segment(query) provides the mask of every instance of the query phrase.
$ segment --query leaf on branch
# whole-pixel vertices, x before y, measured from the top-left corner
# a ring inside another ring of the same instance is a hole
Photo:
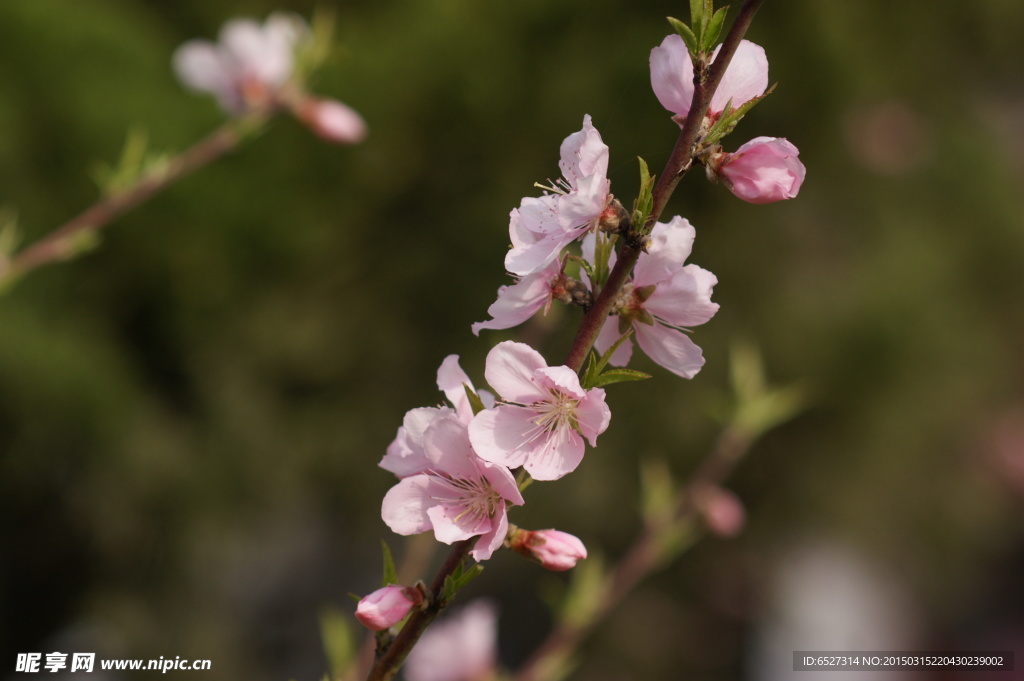
[[[397,584],[397,572],[391,551],[386,542],[381,540],[383,564],[382,586],[387,586],[391,584]]]
[[[656,178],[650,174],[647,163],[642,157],[638,157],[640,173],[640,186],[637,198],[634,203],[631,219],[634,234],[640,234],[645,233],[646,222],[653,208],[653,189]]]
[[[620,368],[607,371],[598,376],[593,387],[601,387],[619,382],[636,381],[651,378],[651,375],[640,371]]]
[[[772,93],[777,84],[773,84],[770,88],[761,95],[749,100],[736,109],[731,109],[731,98],[725,108],[723,113],[704,137],[703,143],[706,147],[715,144],[725,136],[733,131],[743,116],[762,100]]]
[[[478,563],[474,563],[470,566],[466,568],[465,563],[460,563],[458,567],[449,575],[445,578],[440,599],[442,603],[447,603],[453,598],[458,591],[469,583],[483,572],[484,567]]]
[[[703,37],[703,49],[706,51],[711,51],[717,43],[723,27],[725,18],[730,6],[724,6],[715,11],[710,20],[707,31]]]
[[[699,48],[698,38],[686,24],[679,20],[672,17],[666,17],[673,29],[683,40],[686,45],[691,57],[695,59]]]

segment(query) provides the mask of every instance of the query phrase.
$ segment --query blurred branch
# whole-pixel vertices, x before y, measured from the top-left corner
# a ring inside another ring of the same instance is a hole
[[[113,220],[151,198],[176,181],[205,166],[236,148],[247,135],[265,123],[267,116],[260,114],[245,119],[228,121],[203,139],[177,156],[152,164],[138,175],[134,182],[112,192],[49,234],[6,259],[0,259],[0,289],[8,286],[20,277],[41,266],[74,258],[94,242],[99,231]]]

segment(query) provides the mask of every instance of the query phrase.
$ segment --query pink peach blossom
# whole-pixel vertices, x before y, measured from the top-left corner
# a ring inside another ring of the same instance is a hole
[[[404,671],[407,681],[483,681],[492,677],[497,661],[497,609],[491,600],[477,599],[466,606],[441,619],[424,633],[418,643],[409,654]]]
[[[693,77],[693,64],[686,45],[679,35],[673,34],[666,37],[660,46],[653,48],[650,55],[650,73],[652,87],[657,98],[664,107],[675,114],[674,118],[681,126],[689,111],[694,92]],[[763,48],[749,41],[743,40],[738,47],[720,84],[712,98],[707,115],[714,118],[721,114],[731,98],[731,108],[737,108],[742,104],[765,93],[768,83],[768,62]],[[721,44],[712,53],[711,64],[715,60],[720,50]]]
[[[605,391],[599,387],[584,391],[575,372],[564,366],[550,367],[538,352],[525,344],[508,341],[496,345],[487,356],[485,378],[502,400],[495,408],[480,412],[469,425],[469,433],[474,449],[482,459],[511,468],[522,466],[537,480],[555,480],[572,471],[579,465],[584,453],[584,438],[594,446],[597,436],[606,429],[610,420],[610,411],[605,402]]]
[[[508,468],[481,459],[473,451],[465,423],[453,415],[445,415],[432,422],[423,434],[422,445],[429,467],[417,474],[403,478],[385,495],[382,505],[382,519],[397,534],[410,535],[432,530],[438,541],[448,544],[478,536],[471,554],[478,562],[486,559],[504,542],[507,526],[506,504],[522,505],[523,499]]]

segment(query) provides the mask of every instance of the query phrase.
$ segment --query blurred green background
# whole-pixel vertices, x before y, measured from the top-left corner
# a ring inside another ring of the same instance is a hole
[[[558,145],[589,114],[611,148],[612,189],[628,205],[635,193],[636,155],[661,169],[677,131],[649,89],[647,54],[668,32],[665,15],[686,17],[687,2],[617,0],[482,2],[471,0],[337,1],[338,49],[312,89],[345,101],[365,115],[372,133],[358,148],[331,147],[291,120],[280,120],[245,148],[188,178],[106,229],[99,249],[76,261],[35,271],[0,301],[0,675],[12,674],[15,652],[94,651],[105,657],[212,659],[215,678],[310,681],[325,672],[316,618],[323,607],[351,610],[347,592],[368,593],[379,575],[379,536],[403,550],[378,517],[380,500],[394,478],[375,467],[407,409],[438,402],[433,375],[444,356],[455,352],[480,387],[487,349],[517,331],[470,334],[502,283],[509,210],[557,171]],[[1024,5],[1012,0],[921,3],[768,1],[747,36],[766,47],[777,91],[745,119],[727,147],[759,135],[785,136],[798,146],[809,173],[798,200],[769,206],[747,206],[696,173],[684,180],[667,211],[686,215],[699,231],[692,260],[718,275],[719,315],[694,333],[708,364],[688,383],[640,358],[653,380],[611,388],[612,426],[576,475],[530,489],[529,505],[512,518],[527,527],[558,526],[613,560],[636,530],[639,462],[664,458],[683,477],[706,453],[719,427],[709,411],[727,389],[729,346],[739,339],[757,344],[772,380],[810,386],[811,409],[764,438],[730,484],[747,505],[748,528],[738,539],[707,541],[647,584],[585,648],[578,679],[770,678],[756,652],[781,611],[788,561],[815,546],[838,546],[896,586],[917,648],[996,649],[1003,636],[1024,656],[1024,229]],[[212,38],[226,19],[291,9],[309,18],[314,2],[254,0],[11,0],[0,4],[0,203],[16,208],[27,241],[42,236],[96,199],[90,168],[117,159],[130,126],[142,126],[156,150],[182,150],[222,120],[214,101],[184,92],[169,67],[173,48],[192,37]],[[496,595],[502,607],[502,660],[513,667],[536,645],[549,618],[541,598],[565,580],[502,553],[469,591]],[[567,351],[576,312],[554,311],[541,350],[554,362]]]

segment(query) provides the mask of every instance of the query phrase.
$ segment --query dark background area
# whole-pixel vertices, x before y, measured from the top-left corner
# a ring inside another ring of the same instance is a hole
[[[628,205],[636,194],[636,155],[660,170],[678,130],[650,91],[647,55],[668,31],[665,15],[687,17],[686,2],[401,0],[336,3],[338,49],[312,87],[361,111],[372,132],[360,147],[334,147],[284,118],[243,149],[186,179],[104,230],[99,249],[73,262],[36,271],[0,300],[0,673],[12,675],[16,652],[95,652],[106,657],[212,659],[216,678],[311,681],[324,673],[317,618],[322,608],[352,609],[346,593],[372,591],[379,573],[379,536],[403,550],[379,518],[379,503],[394,479],[375,466],[407,409],[438,402],[434,371],[453,352],[480,387],[486,351],[516,331],[471,333],[502,283],[509,210],[557,171],[558,145],[589,113],[611,149],[612,190]],[[667,210],[689,217],[698,235],[692,260],[718,275],[719,315],[693,333],[708,362],[694,381],[683,381],[636,355],[653,380],[611,388],[612,426],[575,475],[534,489],[513,522],[570,531],[613,561],[638,528],[637,477],[641,461],[661,458],[681,478],[703,457],[719,429],[710,409],[727,388],[729,346],[739,339],[759,346],[771,379],[810,387],[810,409],[764,438],[730,484],[748,508],[748,528],[738,539],[706,541],[641,588],[584,650],[578,679],[775,679],[763,650],[815,648],[811,639],[773,637],[814,619],[793,604],[793,579],[813,612],[850,613],[850,650],[871,639],[855,614],[859,584],[906,619],[901,635],[870,648],[1009,649],[1024,659],[1024,199],[1024,6],[1014,1],[911,3],[766,2],[747,37],[766,47],[776,92],[744,119],[727,148],[759,135],[785,136],[799,147],[809,176],[797,200],[768,206],[746,205],[695,173],[684,180]],[[96,199],[90,169],[117,159],[129,127],[142,126],[156,150],[181,150],[221,122],[214,101],[184,92],[169,67],[174,47],[193,37],[213,38],[224,20],[287,8],[309,17],[313,2],[100,0],[25,0],[0,3],[0,203],[16,208],[27,242],[45,234]],[[540,596],[565,580],[502,552],[469,590],[500,601],[503,663],[515,667],[542,635],[548,616]],[[577,313],[558,309],[540,350],[553,362],[565,355]]]

